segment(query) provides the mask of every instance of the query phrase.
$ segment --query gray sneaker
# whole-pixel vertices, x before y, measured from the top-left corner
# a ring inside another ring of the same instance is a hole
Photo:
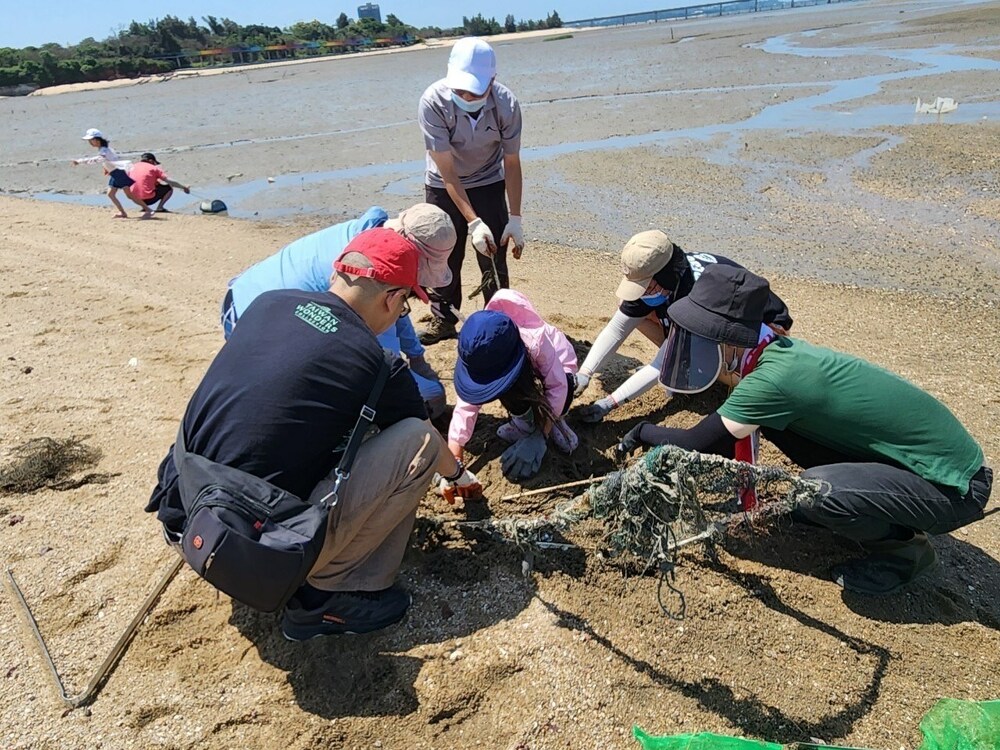
[[[417,335],[422,345],[431,345],[443,340],[457,338],[457,332],[455,324],[438,317],[433,317]]]

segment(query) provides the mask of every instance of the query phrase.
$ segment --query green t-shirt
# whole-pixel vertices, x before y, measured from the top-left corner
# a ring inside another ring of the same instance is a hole
[[[739,384],[718,411],[720,415],[738,423],[790,431],[851,456],[890,459],[927,480],[968,493],[969,480],[983,464],[984,452],[948,408],[929,394],[899,376],[859,358],[786,337],[780,337],[763,351],[754,370]]]

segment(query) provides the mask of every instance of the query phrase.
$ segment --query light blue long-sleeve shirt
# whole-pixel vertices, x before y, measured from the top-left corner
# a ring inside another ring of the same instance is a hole
[[[388,213],[381,207],[372,206],[359,218],[333,225],[293,241],[274,254],[250,267],[230,283],[237,320],[255,298],[263,292],[278,289],[299,289],[307,291],[328,291],[334,261],[340,257],[351,240],[365,230],[383,225],[388,219]],[[398,320],[395,326],[377,337],[383,347],[397,353],[402,352],[408,357],[421,356],[426,352],[418,339],[412,323],[408,316]],[[424,386],[418,378],[422,393],[430,385]]]
[[[333,264],[353,238],[365,230],[383,225],[388,218],[387,212],[381,207],[372,206],[359,218],[336,224],[293,241],[274,254],[247,269],[230,283],[237,318],[242,315],[253,300],[263,292],[278,289],[298,289],[308,291],[328,291]]]

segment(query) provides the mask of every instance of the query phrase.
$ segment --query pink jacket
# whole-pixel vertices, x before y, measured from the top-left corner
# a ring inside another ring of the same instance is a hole
[[[517,326],[530,363],[543,379],[545,394],[554,414],[558,415],[562,413],[568,395],[567,372],[576,373],[578,369],[577,357],[572,346],[564,334],[555,327],[545,322],[523,294],[509,289],[500,289],[486,306],[487,310],[501,312],[509,316]],[[469,404],[459,398],[453,412],[448,435],[449,441],[464,446],[473,433],[480,406]]]

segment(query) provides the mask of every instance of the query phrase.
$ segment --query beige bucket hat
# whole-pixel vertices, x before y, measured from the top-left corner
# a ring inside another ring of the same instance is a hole
[[[413,242],[422,253],[418,267],[418,277],[420,285],[427,288],[439,288],[448,285],[452,279],[452,273],[448,266],[448,259],[456,243],[457,235],[453,224],[447,213],[438,207],[427,203],[420,203],[404,210],[395,218],[388,220],[384,226],[397,232]]]

